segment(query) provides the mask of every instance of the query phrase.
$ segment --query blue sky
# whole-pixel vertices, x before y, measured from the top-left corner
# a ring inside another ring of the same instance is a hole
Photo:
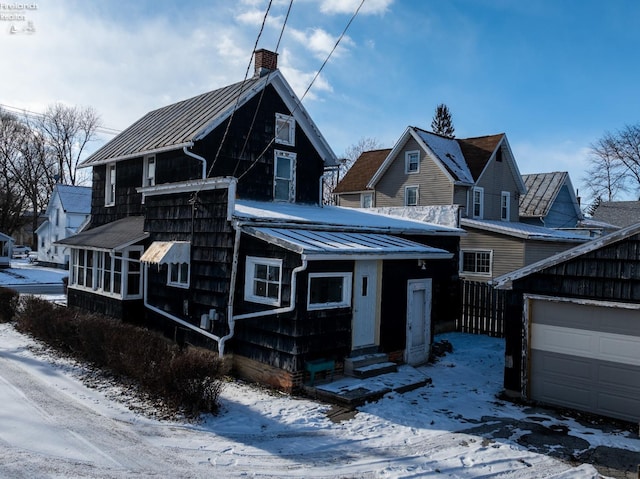
[[[638,51],[640,44],[640,2],[633,0],[529,0],[367,0],[303,103],[338,156],[364,136],[390,148],[408,125],[429,129],[437,104],[446,103],[451,111],[456,136],[462,138],[506,132],[521,173],[569,171],[574,186],[586,197],[583,181],[590,145],[604,134],[638,122],[640,108]],[[264,0],[152,1],[123,2],[103,1],[42,0],[32,3],[38,8],[17,12],[6,8],[15,2],[0,2],[0,15],[23,14],[24,20],[0,19],[0,56],[4,64],[0,104],[40,112],[54,102],[95,107],[107,128],[123,129],[150,110],[243,79],[268,1]],[[280,68],[299,95],[304,92],[361,0],[295,0],[278,50]],[[290,1],[274,0],[258,47],[274,50]],[[21,31],[30,23],[36,31]],[[10,26],[17,26],[18,33],[9,34]]]

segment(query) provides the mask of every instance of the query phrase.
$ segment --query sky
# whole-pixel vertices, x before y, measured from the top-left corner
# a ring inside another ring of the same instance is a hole
[[[459,333],[437,335],[435,341],[449,340],[453,350],[435,362],[412,370],[431,379],[431,384],[402,394],[395,392],[359,407],[356,412],[340,421],[331,421],[331,405],[309,399],[282,394],[238,381],[225,380],[220,398],[220,414],[202,416],[197,423],[165,416],[121,386],[95,374],[87,366],[54,354],[7,323],[0,325],[0,471],[2,477],[134,478],[151,476],[185,478],[233,477],[292,478],[414,478],[421,477],[535,479],[593,479],[611,476],[609,466],[634,474],[640,445],[636,430],[608,422],[575,418],[546,409],[508,402],[497,397],[501,390],[504,355],[504,339]],[[34,267],[25,260],[15,260],[10,270],[0,270],[0,284],[12,283],[21,275],[21,282],[49,282],[55,273],[61,279],[65,272]],[[358,379],[340,378],[342,387],[358,387]],[[557,456],[574,457],[572,464],[559,460]]]
[[[3,65],[0,99],[1,106],[41,113],[53,103],[96,108],[106,129],[121,131],[149,111],[245,78],[255,46],[279,52],[279,66],[338,157],[362,138],[373,138],[383,147],[391,147],[409,125],[430,130],[437,104],[447,104],[458,139],[505,132],[522,174],[568,170],[575,189],[588,201],[585,179],[590,145],[604,135],[638,123],[640,64],[636,61],[640,38],[640,3],[634,0],[533,0],[525,3],[518,0],[366,0],[307,94],[303,95],[361,4],[359,0],[295,0],[287,17],[289,0],[273,0],[263,30],[261,26],[268,4],[267,0],[108,1],[40,0],[32,3],[0,2],[0,55]],[[113,136],[103,133],[93,150]]]

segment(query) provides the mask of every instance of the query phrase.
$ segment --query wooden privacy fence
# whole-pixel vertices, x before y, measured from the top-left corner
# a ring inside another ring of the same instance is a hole
[[[483,334],[495,337],[504,337],[504,324],[506,297],[508,291],[502,290],[497,290],[487,283],[467,280],[461,280],[461,306],[460,319],[458,319],[456,326],[457,331],[475,334]]]

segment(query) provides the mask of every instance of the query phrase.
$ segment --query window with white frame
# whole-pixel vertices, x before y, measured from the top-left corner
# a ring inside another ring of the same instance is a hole
[[[189,284],[190,263],[169,263],[168,268],[168,285],[177,287],[188,288]]]
[[[279,150],[276,150],[274,161],[274,200],[291,202],[295,202],[295,184],[296,154]]]
[[[510,221],[510,192],[504,191],[501,194],[501,221]]]
[[[473,218],[483,218],[484,208],[484,189],[481,187],[474,187],[472,191],[472,202],[473,202],[472,206]]]
[[[155,155],[148,155],[144,157],[143,177],[143,181],[142,186],[144,187],[151,186],[155,186],[156,182],[156,159]]]
[[[463,250],[461,257],[461,269],[462,273],[475,274],[486,276],[491,276],[492,250]]]
[[[405,206],[418,206],[418,186],[405,186]]]
[[[254,257],[248,256],[246,260],[245,273],[245,283],[244,294],[245,300],[265,304],[276,306],[280,306],[281,298],[282,270],[282,260],[278,259]]]
[[[369,208],[373,207],[373,193],[364,193],[362,194],[361,195],[361,207],[364,208]]]
[[[409,174],[414,173],[419,173],[419,168],[420,156],[419,151],[409,151],[405,153],[405,173]]]
[[[85,249],[73,249],[71,256],[69,287],[77,289],[88,290],[98,294],[125,299],[138,299],[142,297],[142,277],[139,259],[142,251],[142,247],[131,247],[121,252],[116,252]]]
[[[115,205],[116,181],[116,163],[111,163],[106,165],[105,190],[105,206],[111,206]]]
[[[276,113],[276,126],[275,143],[282,144],[290,146],[295,146],[295,119],[291,116]]]
[[[309,273],[308,290],[307,309],[312,310],[338,308],[347,307],[351,307],[351,292],[352,274],[347,272],[341,273]]]

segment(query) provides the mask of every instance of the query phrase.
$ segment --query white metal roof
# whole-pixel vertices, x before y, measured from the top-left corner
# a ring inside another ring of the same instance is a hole
[[[461,218],[461,228],[475,228],[530,240],[549,241],[565,242],[582,243],[590,239],[586,235],[537,226],[519,222],[510,222],[495,220],[480,220],[465,218]]]
[[[376,257],[384,257],[384,259],[446,259],[451,258],[452,254],[445,250],[428,246],[392,235],[377,233],[356,233],[283,228],[253,227],[243,226],[242,231],[252,236],[305,256],[308,260],[321,259],[360,259]]]

